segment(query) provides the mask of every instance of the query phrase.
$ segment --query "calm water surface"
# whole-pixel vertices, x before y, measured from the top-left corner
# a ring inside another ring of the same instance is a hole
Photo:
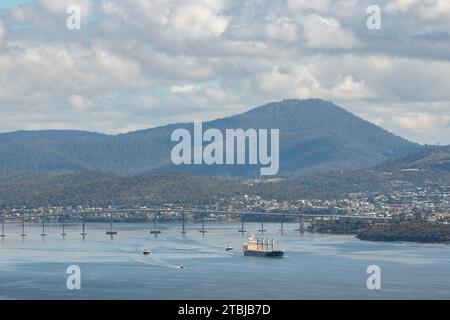
[[[241,225],[237,223],[208,223],[208,232],[204,237],[198,232],[200,225],[190,224],[187,235],[183,236],[179,233],[180,224],[162,224],[163,232],[156,237],[148,233],[152,225],[133,223],[114,225],[118,235],[112,240],[105,234],[108,224],[89,223],[86,230],[88,234],[85,240],[81,240],[79,224],[65,228],[68,235],[62,240],[60,225],[47,226],[45,239],[40,236],[41,230],[38,225],[27,225],[25,239],[20,238],[21,225],[6,224],[6,238],[0,241],[0,299],[336,299],[450,299],[450,245],[406,243],[376,243],[361,241],[351,236],[324,235],[294,232],[298,225],[285,224],[286,232],[282,235],[278,232],[279,224],[264,224],[267,231],[263,236],[275,238],[286,255],[284,259],[274,259],[243,257],[242,246],[249,233],[258,234],[259,224],[247,224],[248,231],[244,238],[237,231]],[[378,265],[382,271],[382,290],[368,290],[366,286],[367,277],[366,270],[369,265]],[[69,265],[78,265],[81,269],[81,290],[67,290],[66,285],[66,270]],[[146,246],[153,252],[147,256],[140,254]],[[234,246],[235,252],[228,252],[224,250],[227,245]],[[176,267],[181,264],[187,267],[183,271]]]

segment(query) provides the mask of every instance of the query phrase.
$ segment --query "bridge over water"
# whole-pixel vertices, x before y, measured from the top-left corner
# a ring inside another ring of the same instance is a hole
[[[247,231],[245,227],[246,218],[250,217],[253,222],[255,218],[259,218],[260,224],[259,232],[265,233],[264,223],[269,218],[276,217],[280,222],[280,233],[285,232],[284,225],[287,219],[291,220],[297,220],[299,227],[295,231],[302,233],[305,231],[305,220],[324,219],[353,219],[376,220],[388,220],[392,218],[368,215],[316,214],[310,214],[286,212],[262,212],[248,211],[216,210],[173,208],[122,208],[120,209],[82,210],[53,213],[37,212],[29,210],[21,210],[10,213],[4,213],[0,216],[1,224],[1,232],[0,237],[6,237],[5,230],[5,224],[9,221],[21,221],[22,225],[22,232],[19,236],[26,237],[25,221],[39,220],[42,227],[41,237],[46,237],[45,229],[47,221],[57,219],[61,225],[62,231],[61,236],[66,236],[66,224],[68,220],[79,220],[81,228],[81,235],[83,239],[87,236],[86,230],[86,226],[89,216],[96,216],[101,215],[109,217],[109,228],[106,234],[112,237],[118,233],[113,228],[114,220],[114,216],[126,214],[140,213],[150,217],[153,222],[153,227],[150,231],[151,234],[159,234],[163,231],[158,227],[158,223],[162,215],[169,213],[176,213],[181,216],[179,220],[180,224],[180,234],[186,234],[187,214],[195,214],[201,216],[201,229],[198,231],[203,234],[207,233],[205,219],[207,215],[224,216],[234,216],[238,217],[241,223],[241,227],[237,231],[243,234]]]

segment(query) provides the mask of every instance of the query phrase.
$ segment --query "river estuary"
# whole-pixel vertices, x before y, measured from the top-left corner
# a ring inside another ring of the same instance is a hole
[[[61,227],[57,225],[47,225],[46,236],[42,238],[40,225],[26,225],[26,238],[21,236],[21,224],[6,224],[6,238],[0,240],[0,299],[349,299],[450,299],[450,245],[433,244],[369,242],[359,240],[352,236],[329,235],[294,232],[298,225],[285,224],[285,233],[280,236],[279,224],[266,223],[264,237],[275,238],[286,256],[281,259],[243,257],[242,246],[250,233],[260,236],[258,223],[246,224],[247,232],[243,237],[238,231],[240,223],[229,222],[225,223],[208,223],[205,236],[198,232],[202,225],[190,223],[185,236],[179,233],[180,225],[175,223],[162,224],[162,233],[157,236],[150,234],[151,224],[123,223],[113,225],[118,234],[112,240],[106,233],[109,224],[91,223],[86,225],[86,240],[81,239],[79,225],[66,226],[66,239],[61,238]],[[366,272],[369,265],[378,265],[381,270],[381,290],[368,290],[366,282],[369,276]],[[79,266],[81,290],[69,290],[66,284],[68,276],[67,268],[72,265]],[[152,253],[144,256],[142,252],[147,246]],[[234,251],[224,251],[227,245],[234,247]]]

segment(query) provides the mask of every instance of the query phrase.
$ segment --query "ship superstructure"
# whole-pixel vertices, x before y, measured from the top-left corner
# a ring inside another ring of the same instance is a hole
[[[274,239],[257,238],[253,234],[244,245],[243,250],[245,256],[269,257],[283,257],[285,251],[278,250],[275,243]]]

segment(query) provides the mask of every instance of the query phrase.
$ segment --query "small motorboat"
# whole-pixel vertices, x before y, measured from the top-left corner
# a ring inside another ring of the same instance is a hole
[[[227,251],[233,251],[234,249],[232,246],[228,245],[227,245],[225,249]]]
[[[149,255],[150,254],[150,250],[147,248],[145,248],[142,253],[144,255]]]
[[[185,269],[185,266],[181,265],[178,265],[177,268],[180,269]]]

